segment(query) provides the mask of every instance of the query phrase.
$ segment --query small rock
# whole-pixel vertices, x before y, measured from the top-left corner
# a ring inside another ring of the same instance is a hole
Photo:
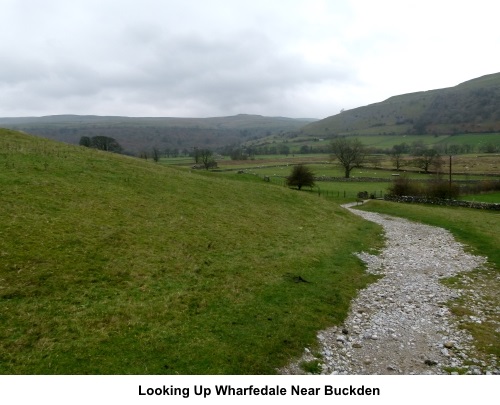
[[[476,366],[472,366],[470,369],[470,373],[473,375],[481,375],[482,373],[480,368]]]

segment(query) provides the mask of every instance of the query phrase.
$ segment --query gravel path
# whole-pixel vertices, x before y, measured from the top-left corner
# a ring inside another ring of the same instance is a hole
[[[485,262],[484,258],[468,254],[448,231],[395,217],[351,209],[353,203],[343,206],[359,216],[382,225],[385,231],[386,246],[379,256],[362,253],[358,255],[367,265],[367,271],[384,276],[361,292],[352,303],[350,312],[344,324],[318,333],[321,354],[320,359],[323,374],[444,374],[462,372],[469,374],[500,374],[494,357],[477,359],[472,337],[464,330],[458,328],[458,319],[449,312],[446,302],[460,296],[461,290],[447,288],[438,280],[482,266]],[[307,348],[302,358],[282,370],[282,374],[304,374],[299,364],[316,358]],[[478,324],[483,321],[477,317]]]

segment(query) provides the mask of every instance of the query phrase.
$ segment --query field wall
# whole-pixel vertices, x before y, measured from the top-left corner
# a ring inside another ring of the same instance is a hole
[[[422,197],[412,196],[385,196],[384,199],[390,201],[400,202],[407,203],[420,203],[436,205],[445,206],[452,206],[472,208],[481,209],[496,210],[500,210],[500,203],[492,203],[469,201],[456,200],[452,200],[433,198]]]

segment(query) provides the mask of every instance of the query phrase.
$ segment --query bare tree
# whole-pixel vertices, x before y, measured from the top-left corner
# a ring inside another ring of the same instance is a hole
[[[160,160],[160,151],[157,147],[153,147],[152,150],[152,156],[154,161],[157,162]]]
[[[391,151],[390,152],[391,160],[393,164],[397,171],[399,171],[404,164],[405,163],[403,158],[404,154],[404,147],[401,145],[394,145]]]
[[[417,167],[424,170],[425,174],[429,172],[429,168],[433,166],[439,169],[440,166],[442,166],[441,157],[437,150],[433,149],[425,149],[420,151],[416,158],[412,161],[416,168]]]
[[[331,143],[332,152],[331,156],[332,160],[338,160],[340,164],[344,169],[345,174],[345,178],[349,178],[353,168],[361,165],[366,157],[366,149],[358,139],[336,138]]]

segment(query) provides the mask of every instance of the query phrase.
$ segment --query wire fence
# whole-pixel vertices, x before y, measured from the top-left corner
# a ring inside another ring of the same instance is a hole
[[[321,197],[336,199],[353,199],[362,198],[369,199],[383,198],[387,193],[386,188],[381,189],[376,186],[380,187],[380,183],[363,183],[355,182],[349,183],[345,182],[336,182],[330,181],[328,182],[319,182],[313,187],[306,187],[302,190],[309,192],[314,193]],[[276,176],[259,176],[265,181],[283,187],[288,187],[286,178]]]

